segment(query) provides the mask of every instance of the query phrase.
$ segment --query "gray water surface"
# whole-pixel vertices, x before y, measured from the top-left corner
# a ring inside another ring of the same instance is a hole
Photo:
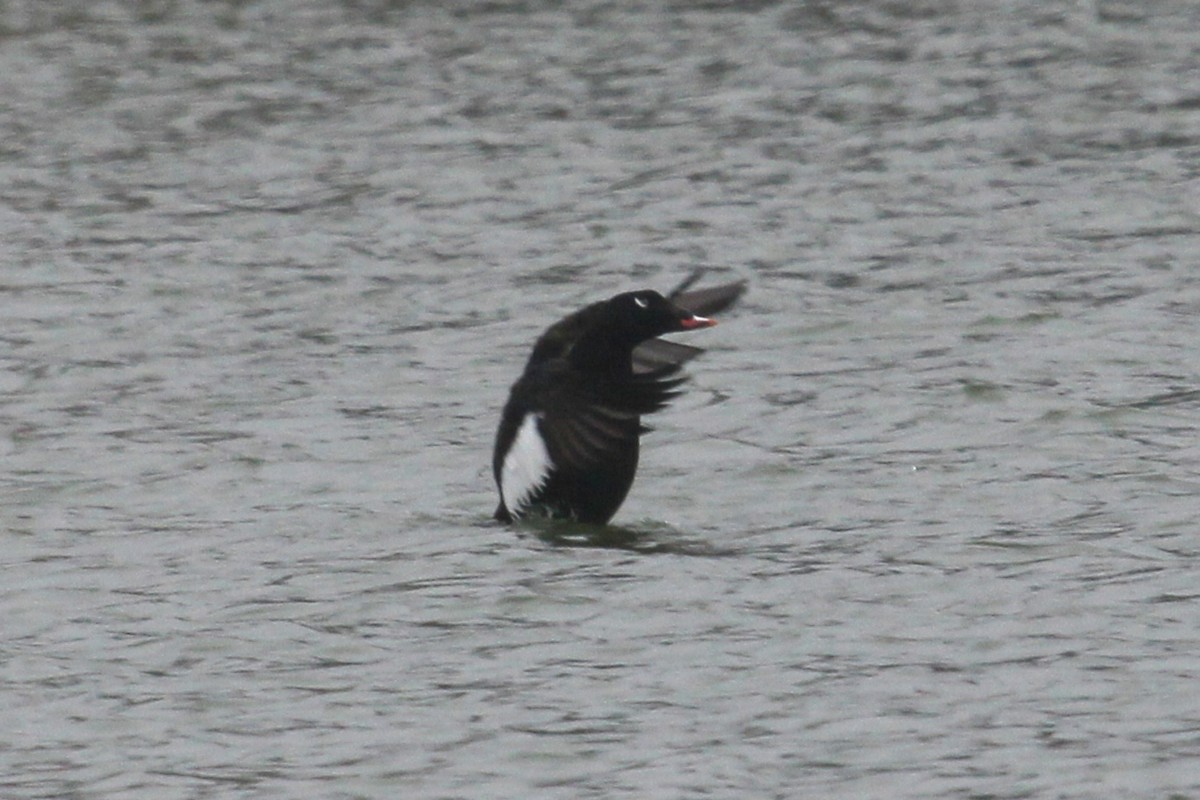
[[[0,5],[0,621],[0,797],[47,798],[1200,798],[1200,597],[1196,577],[1200,475],[1200,7],[1191,2],[677,2],[673,3],[83,2],[28,1]],[[688,342],[705,347],[687,394],[652,421],[637,484],[609,532],[492,524],[491,441],[500,406],[535,336],[560,315],[621,290],[670,287],[699,266],[711,281],[749,279],[745,302]]]

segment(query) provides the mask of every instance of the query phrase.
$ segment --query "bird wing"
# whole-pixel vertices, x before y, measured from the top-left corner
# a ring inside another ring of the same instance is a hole
[[[746,281],[742,280],[701,289],[690,289],[704,273],[704,269],[697,269],[668,295],[668,299],[684,309],[703,316],[714,314],[724,310],[733,305],[744,293],[747,287]]]
[[[679,366],[670,364],[615,382],[604,382],[598,385],[591,381],[584,381],[564,363],[554,363],[547,371],[540,410],[540,427],[551,461],[559,468],[583,469],[603,461],[606,455],[618,452],[636,440],[641,431],[640,416],[660,410],[679,394],[678,388],[686,379],[679,374]]]
[[[663,339],[651,339],[636,346],[632,353],[632,365],[635,373],[644,374],[669,365],[679,367],[704,352],[702,348],[686,345]]]

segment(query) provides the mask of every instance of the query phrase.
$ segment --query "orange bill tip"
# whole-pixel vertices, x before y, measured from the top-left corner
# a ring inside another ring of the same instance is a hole
[[[681,326],[685,329],[692,329],[713,326],[717,324],[716,320],[695,315],[690,316],[692,317],[685,318],[680,321]]]

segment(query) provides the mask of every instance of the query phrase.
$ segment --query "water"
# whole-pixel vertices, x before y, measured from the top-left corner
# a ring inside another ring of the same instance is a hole
[[[4,577],[0,594],[0,794],[6,798],[763,797],[993,798],[1200,797],[1196,495],[1200,485],[1196,317],[1200,309],[1200,61],[1193,46],[1200,17],[1194,3],[633,3],[549,4],[40,2],[0,9],[0,353],[0,513]],[[497,412],[536,333],[563,313],[622,289],[671,286],[697,266],[752,282],[743,305],[688,341],[707,347],[688,394],[656,419],[632,494],[606,535],[497,527],[488,463]]]

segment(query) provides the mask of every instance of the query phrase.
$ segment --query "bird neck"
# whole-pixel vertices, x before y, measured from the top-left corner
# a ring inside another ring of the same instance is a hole
[[[599,330],[593,330],[581,337],[572,348],[570,359],[573,366],[580,369],[605,373],[617,377],[624,377],[632,374],[632,351],[635,345]]]

